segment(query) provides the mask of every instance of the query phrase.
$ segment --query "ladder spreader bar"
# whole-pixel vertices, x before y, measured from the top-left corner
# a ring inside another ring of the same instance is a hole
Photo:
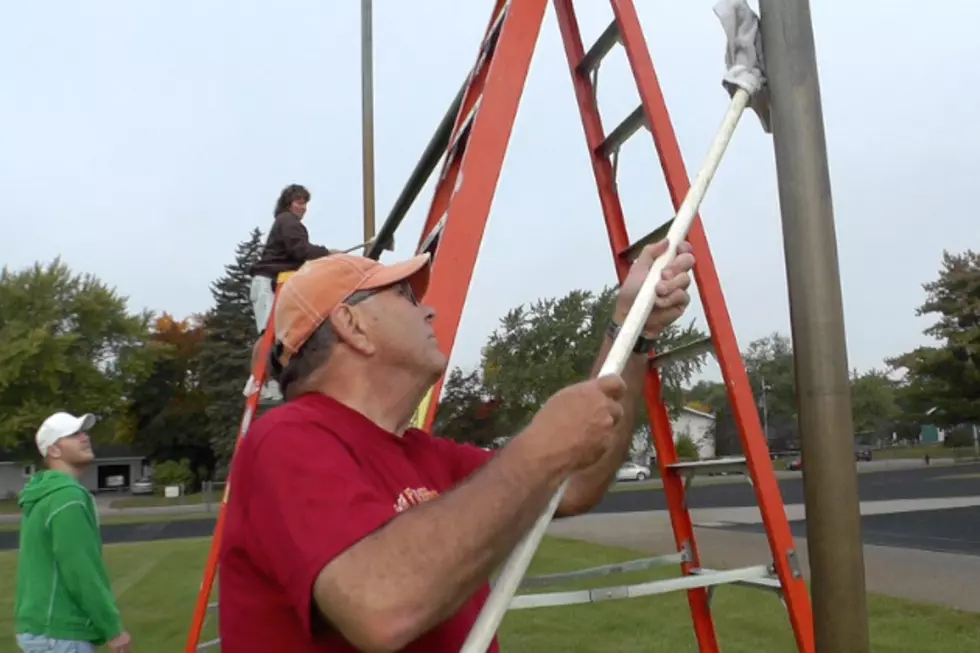
[[[771,570],[769,576],[762,578],[757,578],[735,581],[730,584],[741,586],[772,591],[778,594],[782,594],[782,588],[778,577],[773,576]],[[691,570],[691,575],[698,575],[718,573],[717,570],[706,568],[695,568]]]
[[[643,583],[587,590],[545,593],[515,596],[507,607],[511,610],[583,604],[656,595],[682,590],[687,590],[763,579],[770,576],[769,568],[766,564],[730,570],[705,573]]]
[[[525,578],[518,589],[524,589],[551,586],[571,582],[577,582],[619,574],[640,571],[673,564],[680,564],[683,560],[683,555],[679,553],[665,555],[594,567],[571,572],[549,574]]]

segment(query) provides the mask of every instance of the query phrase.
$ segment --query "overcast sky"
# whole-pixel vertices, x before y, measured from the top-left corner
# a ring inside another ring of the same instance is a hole
[[[21,0],[4,3],[0,13],[0,192],[4,199],[0,262],[15,269],[60,255],[76,270],[95,273],[130,298],[133,309],[147,307],[183,316],[208,309],[209,286],[254,226],[268,230],[273,202],[283,185],[302,182],[314,194],[307,220],[313,241],[338,249],[361,241],[359,1],[261,0],[50,2]],[[980,248],[974,192],[980,179],[980,130],[977,123],[980,4],[972,0],[936,0],[926,5],[869,0],[860,3],[814,2],[813,12],[834,195],[850,365],[863,371],[922,342],[927,319],[913,316],[924,296],[920,284],[937,276],[942,249]],[[614,283],[614,273],[578,114],[553,10],[548,7],[452,362],[466,366],[477,363],[480,347],[505,311],[521,302]],[[473,61],[493,3],[375,0],[377,189],[379,214],[385,216]],[[774,331],[790,332],[772,140],[746,115],[701,209],[741,346]],[[639,11],[689,171],[697,170],[728,102],[721,85],[724,37],[709,1],[640,0]],[[624,148],[619,175],[630,230],[637,238],[665,221],[672,213],[649,133],[642,133]],[[637,99],[621,49],[606,61],[600,77],[600,102],[608,130],[636,106]],[[397,236],[397,251],[384,260],[410,255],[417,243],[431,183]],[[608,2],[578,2],[585,42],[593,41],[611,19]],[[699,306],[689,313],[704,325]]]

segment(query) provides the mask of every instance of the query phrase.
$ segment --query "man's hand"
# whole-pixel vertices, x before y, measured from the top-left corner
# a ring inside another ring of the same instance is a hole
[[[615,426],[623,417],[622,399],[626,390],[625,382],[617,375],[609,375],[568,386],[555,393],[535,414],[532,424],[535,441],[540,442],[541,450],[548,457],[559,456],[568,461],[571,471],[587,467],[599,460],[615,440]]]
[[[107,647],[111,653],[131,653],[131,638],[128,632],[124,631],[116,637],[106,643]]]
[[[690,304],[690,297],[687,291],[691,282],[690,272],[694,264],[694,258],[690,244],[682,241],[678,246],[675,258],[663,271],[662,279],[656,287],[657,295],[656,303],[647,320],[643,332],[646,337],[654,337],[679,318]],[[649,273],[656,258],[667,251],[668,241],[665,239],[644,247],[632,266],[621,287],[616,301],[614,319],[621,325],[634,302],[640,289]]]

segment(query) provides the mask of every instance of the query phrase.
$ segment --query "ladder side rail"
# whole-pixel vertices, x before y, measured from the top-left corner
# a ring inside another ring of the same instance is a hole
[[[790,620],[799,650],[809,652],[815,649],[810,597],[800,569],[792,535],[755,404],[751,387],[744,365],[700,216],[697,216],[687,236],[696,256],[694,275],[706,316],[747,461],[747,465],[765,527],[777,574],[783,587]],[[657,76],[631,0],[610,0],[615,14],[623,28],[622,37],[633,74],[636,81],[675,209],[680,206],[690,187],[690,182]]]
[[[218,562],[231,486],[231,467],[238,449],[258,409],[262,386],[266,379],[274,336],[273,318],[281,284],[277,287],[267,327],[261,338],[259,349],[259,357],[252,371],[253,376],[259,389],[253,392],[246,399],[245,406],[228,468],[229,472],[218,514],[202,581],[197,598],[185,648],[185,653],[195,653],[198,649],[198,643],[206,621],[211,593],[217,572]]]
[[[451,355],[493,199],[547,5],[547,0],[515,0],[509,5],[492,58],[488,65],[479,107],[472,121],[465,148],[460,157],[458,174],[451,187],[445,179],[440,190],[448,196],[447,216],[440,238],[439,251],[433,262],[430,285],[424,301],[438,311],[433,325],[439,346],[447,358]],[[422,428],[430,429],[438,406],[438,399],[445,375],[433,387]]]
[[[608,157],[601,152],[600,148],[605,138],[593,84],[579,64],[586,56],[571,0],[554,0],[555,7],[570,69],[608,232],[612,252],[620,282],[624,279],[629,269],[630,262],[618,254],[629,249],[629,241],[612,166]],[[685,555],[680,568],[685,576],[700,565],[692,522],[686,507],[685,487],[682,479],[668,468],[677,458],[669,416],[663,403],[661,382],[657,370],[649,369],[646,375],[644,397],[651,422],[652,437],[671,519],[677,550]],[[700,650],[704,652],[717,652],[719,648],[710,609],[710,597],[705,587],[696,587],[688,590],[688,600]]]
[[[462,156],[467,147],[468,131],[473,126],[471,121],[479,107],[487,79],[489,64],[493,57],[495,43],[490,42],[496,31],[503,27],[497,23],[501,12],[509,12],[509,0],[496,0],[472,67],[468,73],[459,93],[454,116],[442,157],[443,161],[436,187],[419,236],[418,247],[421,248],[426,241],[430,239],[452,199],[460,172]],[[495,42],[499,43],[499,34]]]

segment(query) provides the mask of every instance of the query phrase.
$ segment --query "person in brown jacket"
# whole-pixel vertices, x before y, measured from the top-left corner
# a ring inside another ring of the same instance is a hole
[[[308,231],[303,222],[311,196],[309,190],[299,184],[291,184],[282,190],[274,208],[274,221],[259,259],[251,268],[252,279],[250,297],[259,338],[265,331],[274,302],[277,278],[280,273],[294,271],[308,261],[335,253],[326,247],[310,243]],[[276,381],[270,379],[262,390],[262,398],[274,401],[282,399]],[[254,390],[255,379],[250,376],[243,393],[248,397]]]

